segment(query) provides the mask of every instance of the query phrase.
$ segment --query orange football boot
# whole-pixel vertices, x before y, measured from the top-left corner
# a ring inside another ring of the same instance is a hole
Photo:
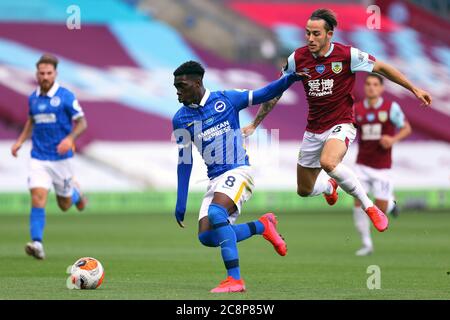
[[[80,201],[75,205],[78,211],[83,211],[87,205],[88,201],[86,197],[82,194],[80,194]]]
[[[245,292],[246,288],[243,279],[237,280],[230,276],[228,276],[225,280],[220,283],[219,286],[215,288],[210,291],[212,293],[222,293],[241,292]]]
[[[83,211],[87,205],[88,201],[86,196],[82,193],[79,183],[74,179],[73,181],[74,189],[76,189],[78,192],[80,196],[80,198],[79,202],[75,204],[76,207],[78,211]]]
[[[367,215],[368,215],[376,229],[380,232],[381,232],[385,231],[388,227],[388,219],[386,215],[376,206],[368,207],[365,211]]]
[[[273,245],[275,250],[279,255],[284,256],[287,254],[287,246],[285,241],[277,231],[276,226],[278,222],[275,215],[272,213],[265,213],[259,220],[264,226],[264,232],[262,233],[263,237]]]
[[[331,184],[333,188],[333,192],[329,195],[325,194],[325,193],[323,194],[328,204],[332,206],[333,205],[337,202],[338,198],[338,194],[337,191],[338,185],[336,181],[332,178],[331,178],[327,181]]]

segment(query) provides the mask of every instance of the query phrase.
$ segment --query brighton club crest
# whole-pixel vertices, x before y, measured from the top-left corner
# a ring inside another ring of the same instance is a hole
[[[332,71],[336,74],[340,73],[342,70],[342,62],[332,62],[331,68],[332,66]]]
[[[53,96],[55,97],[52,97],[50,101],[50,105],[53,107],[58,107],[60,105],[61,101],[61,99],[57,96]]]
[[[387,121],[388,117],[388,113],[385,111],[381,111],[378,113],[378,117],[379,121],[383,123]]]

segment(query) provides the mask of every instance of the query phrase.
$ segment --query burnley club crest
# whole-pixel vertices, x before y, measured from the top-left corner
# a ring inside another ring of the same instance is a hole
[[[332,66],[332,71],[336,74],[340,73],[342,70],[342,62],[332,62],[331,68]]]

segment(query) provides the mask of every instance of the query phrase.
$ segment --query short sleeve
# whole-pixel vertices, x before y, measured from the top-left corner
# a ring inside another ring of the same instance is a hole
[[[371,55],[356,48],[352,47],[351,46],[350,53],[351,58],[350,56],[351,63],[350,61],[351,72],[372,72],[373,70],[376,59]]]
[[[282,70],[282,75],[285,75],[291,73],[296,72],[295,50],[288,58],[286,63]]]
[[[253,95],[253,90],[233,89],[235,90],[231,90],[223,91],[223,93],[229,100],[235,108],[239,111],[251,105],[252,105]]]
[[[391,122],[395,127],[399,129],[404,127],[405,123],[405,116],[399,104],[395,102],[393,102],[391,106],[390,113],[389,117]]]
[[[67,111],[73,120],[79,119],[80,118],[84,116],[84,113],[81,106],[80,105],[74,94],[68,91],[65,97],[65,106]]]

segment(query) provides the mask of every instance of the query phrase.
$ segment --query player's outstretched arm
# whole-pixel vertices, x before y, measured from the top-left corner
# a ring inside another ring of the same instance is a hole
[[[251,104],[253,105],[262,103],[262,104],[254,120],[251,124],[247,126],[242,129],[244,136],[248,136],[252,134],[257,127],[271,110],[272,110],[278,101],[281,97],[282,93],[288,89],[294,82],[301,80],[305,78],[310,78],[309,74],[302,72],[292,72],[286,74],[279,79],[260,89],[256,90],[252,92],[252,97]]]
[[[411,126],[408,121],[405,121],[404,126],[400,129],[396,135],[392,136],[387,135],[383,135],[380,140],[380,142],[381,146],[385,149],[389,149],[396,143],[404,139],[409,136],[412,132],[412,130]]]
[[[262,103],[253,121],[248,125],[241,129],[244,136],[245,137],[247,137],[251,135],[256,129],[264,119],[272,110],[275,106],[281,97],[282,96],[279,96],[269,101]]]
[[[192,155],[192,146],[190,145],[185,147],[180,148],[178,157],[177,176],[177,199],[175,211],[175,215],[178,225],[183,228],[186,226],[183,223],[185,214],[189,187],[189,182],[192,169],[193,160]],[[188,161],[182,161],[187,157]]]
[[[261,104],[262,103],[267,102],[277,97],[280,97],[294,82],[302,80],[305,78],[310,78],[309,74],[301,72],[291,72],[274,81],[270,83],[266,86],[262,88],[252,91],[252,98],[250,102],[251,105]]]
[[[29,117],[26,122],[24,127],[21,133],[16,141],[11,148],[11,154],[15,157],[17,157],[18,153],[18,151],[26,140],[30,137],[32,132],[33,126],[33,121],[31,117]]]
[[[61,141],[57,147],[57,152],[61,155],[62,155],[66,153],[73,148],[75,140],[87,129],[87,122],[84,116],[75,120],[75,124],[73,129],[71,133]]]
[[[423,104],[421,105],[430,106],[432,102],[432,98],[429,93],[415,86],[398,70],[394,67],[384,62],[376,60],[374,67],[372,71],[380,74],[384,76],[388,79],[400,85],[413,93]]]

